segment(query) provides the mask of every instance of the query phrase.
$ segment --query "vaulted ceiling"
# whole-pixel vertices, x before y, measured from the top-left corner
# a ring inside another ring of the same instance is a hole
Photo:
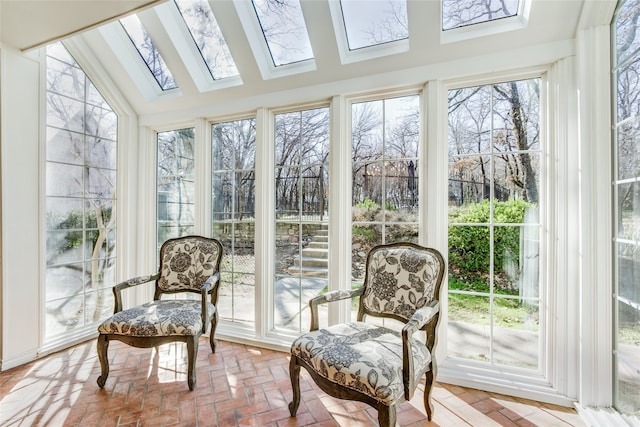
[[[250,0],[209,0],[210,5],[238,72],[238,77],[207,81],[189,50],[194,41],[173,22],[178,10],[174,1],[66,1],[62,0],[32,1],[1,0],[2,42],[20,49],[30,49],[57,39],[70,40],[69,48],[86,51],[85,59],[104,70],[136,112],[141,116],[169,114],[200,116],[227,110],[240,110],[249,105],[256,107],[264,104],[265,95],[275,105],[293,99],[309,99],[367,89],[364,81],[379,88],[418,83],[421,71],[425,71],[424,80],[428,79],[427,70],[465,58],[505,54],[510,55],[523,47],[551,45],[574,37],[584,0],[533,0],[519,16],[443,31],[441,0],[408,0],[406,7],[408,39],[367,48],[348,50],[336,0],[302,0],[300,4],[312,52],[312,59],[276,68],[259,48],[260,43],[266,45],[250,22],[258,22]],[[164,91],[154,86],[153,78],[145,75],[144,63],[122,44],[131,41],[122,37],[123,31],[117,19],[133,13],[137,14],[175,80],[178,89]],[[382,0],[358,0],[363,11]]]

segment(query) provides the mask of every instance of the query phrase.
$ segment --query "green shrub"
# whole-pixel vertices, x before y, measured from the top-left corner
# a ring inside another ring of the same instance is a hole
[[[375,239],[375,234],[373,229],[372,228],[368,228],[361,226],[354,226],[353,225],[352,230],[353,235],[362,236],[367,240],[370,241],[374,241]]]
[[[379,209],[380,205],[374,201],[369,198],[365,198],[365,200],[361,202],[358,202],[355,206],[356,208],[365,209]]]
[[[462,273],[488,273],[490,256],[490,230],[488,224],[490,220],[490,204],[488,199],[478,203],[473,203],[451,210],[449,215],[450,223],[454,224],[458,223],[475,224],[479,225],[453,225],[449,227],[448,235],[449,243],[449,262],[452,271]],[[513,265],[518,269],[519,259],[521,226],[496,226],[494,230],[494,270],[496,274],[503,272],[506,266]],[[519,200],[511,200],[503,202],[494,201],[494,223],[522,224],[526,209],[534,207],[534,204]]]

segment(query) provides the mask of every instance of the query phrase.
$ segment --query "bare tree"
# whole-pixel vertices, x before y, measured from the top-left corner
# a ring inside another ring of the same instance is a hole
[[[447,30],[450,29],[514,15],[517,13],[518,0],[442,0],[442,15],[443,29]]]
[[[523,199],[528,202],[537,203],[539,198],[538,193],[537,176],[531,162],[531,156],[527,153],[520,153],[530,149],[532,144],[537,144],[537,134],[530,138],[528,134],[529,110],[525,109],[525,105],[522,101],[518,82],[513,81],[506,84],[493,86],[494,90],[508,102],[510,106],[509,113],[510,126],[512,127],[515,150],[521,152],[514,156],[507,156],[503,157],[507,162],[508,166],[512,172],[509,178],[514,185],[523,190]],[[537,116],[534,118],[536,125],[538,121],[537,108],[533,112]],[[507,141],[507,148],[511,151],[511,146]],[[538,85],[536,79],[534,85]],[[498,144],[495,145],[499,148]]]

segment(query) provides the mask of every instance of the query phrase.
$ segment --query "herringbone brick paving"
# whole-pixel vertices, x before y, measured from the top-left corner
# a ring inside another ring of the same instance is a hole
[[[301,380],[302,399],[297,417],[290,417],[287,405],[292,395],[288,369],[289,358],[285,353],[217,340],[216,353],[211,355],[207,337],[202,337],[198,354],[197,371],[197,388],[190,393],[186,380],[185,344],[167,344],[156,349],[137,349],[118,342],[112,342],[109,349],[110,373],[104,389],[100,389],[96,383],[100,369],[93,340],[19,367],[0,373],[0,425],[4,427],[23,426],[76,426],[81,427],[140,426],[246,426],[269,427],[302,426],[325,427],[361,427],[377,425],[377,411],[364,404],[331,398],[316,387],[303,369]],[[398,411],[398,425],[415,427],[422,426],[584,426],[578,415],[571,409],[470,389],[437,383],[434,389],[435,418],[433,422],[427,422],[422,403],[422,386],[411,401],[403,403]]]

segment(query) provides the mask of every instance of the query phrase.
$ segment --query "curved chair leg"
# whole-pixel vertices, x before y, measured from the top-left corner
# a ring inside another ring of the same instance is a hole
[[[218,318],[218,314],[216,310],[213,316],[211,322],[211,326],[210,330],[209,341],[212,353],[215,353],[215,349],[216,345],[214,340],[214,336],[217,325]]]
[[[380,427],[396,427],[396,409],[395,405],[389,406],[380,405],[378,408],[378,419]]]
[[[97,378],[97,383],[100,388],[104,387],[109,373],[109,364],[107,354],[109,343],[107,336],[103,334],[100,334],[97,340],[97,353],[98,357],[101,367],[101,375]]]
[[[292,417],[296,415],[299,405],[300,401],[300,386],[299,382],[300,366],[297,362],[297,357],[292,355],[291,356],[289,370],[293,393],[292,400],[289,404],[289,410]]]
[[[427,417],[429,421],[432,421],[433,413],[434,408],[431,399],[431,395],[434,377],[433,370],[426,371],[426,378],[424,392],[424,403],[425,409],[427,413]]]
[[[192,391],[196,388],[196,363],[198,344],[198,337],[199,336],[195,335],[186,340],[187,350],[188,366],[187,370],[188,382],[189,390]]]

